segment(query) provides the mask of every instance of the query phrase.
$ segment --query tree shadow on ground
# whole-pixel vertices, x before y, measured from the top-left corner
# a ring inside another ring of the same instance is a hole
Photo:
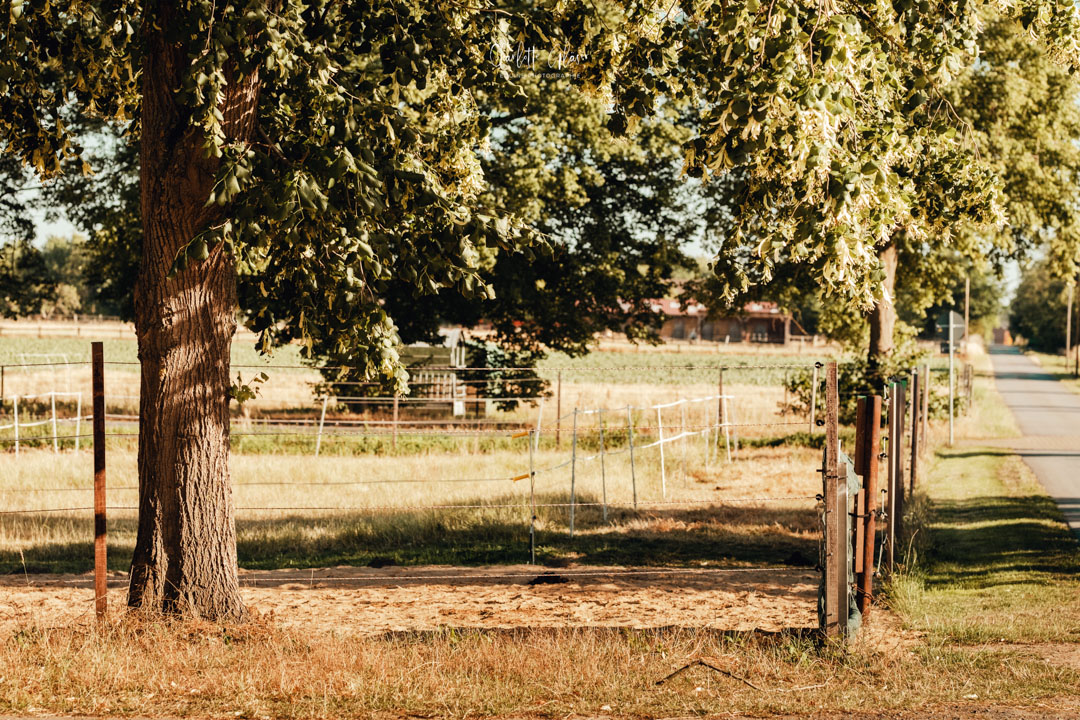
[[[568,508],[538,508],[535,539],[536,563],[556,567],[567,565],[716,566],[764,566],[813,567],[818,564],[819,518],[812,504],[806,501],[776,505],[741,504],[680,508],[611,508],[605,524],[600,506],[578,507],[573,538],[568,532]],[[344,510],[324,513],[242,513],[237,520],[239,566],[252,569],[435,564],[478,565],[528,562],[531,557],[528,508],[510,508],[370,513]],[[92,518],[52,516],[27,521],[26,533],[41,539],[20,553],[0,551],[0,573],[45,572],[84,572],[92,569]],[[134,543],[135,523],[133,514],[110,520],[110,569],[126,570]],[[570,499],[564,494],[537,496],[538,503],[566,503]],[[520,503],[520,498],[485,498],[490,504]],[[580,503],[597,503],[599,498],[578,494]],[[85,541],[58,540],[83,536]]]
[[[1080,573],[1080,546],[1063,522],[1061,512],[1053,500],[1043,495],[985,496],[935,502],[932,555],[935,562],[927,582],[929,586],[957,584],[976,589],[1031,582],[1075,581]]]

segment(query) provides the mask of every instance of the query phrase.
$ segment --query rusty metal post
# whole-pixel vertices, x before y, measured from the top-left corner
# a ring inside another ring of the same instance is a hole
[[[95,528],[94,551],[94,580],[96,617],[103,620],[107,612],[107,533],[106,508],[105,409],[103,355],[103,346],[101,342],[92,342],[93,437],[94,469],[94,521]]]

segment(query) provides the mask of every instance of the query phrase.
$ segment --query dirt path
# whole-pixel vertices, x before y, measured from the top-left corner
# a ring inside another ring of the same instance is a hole
[[[1072,392],[1025,355],[1011,347],[993,347],[991,351],[996,387],[1015,417],[1024,437],[1008,443],[1031,469],[1062,510],[1069,525],[1075,534],[1080,538],[1080,475],[1076,472],[1080,459],[1080,396]]]
[[[488,628],[531,627],[612,627],[649,628],[669,626],[701,627],[735,630],[757,629],[775,631],[787,628],[816,626],[817,573],[811,570],[744,570],[722,571],[696,569],[671,575],[657,568],[613,568],[581,567],[550,569],[519,565],[473,568],[435,566],[374,568],[337,567],[307,570],[241,571],[242,594],[250,605],[285,626],[363,633],[433,629],[443,626]],[[10,576],[0,579],[0,635],[26,623],[54,626],[88,619],[92,608],[92,583],[89,575]],[[110,579],[110,608],[123,609],[127,576],[114,574]]]

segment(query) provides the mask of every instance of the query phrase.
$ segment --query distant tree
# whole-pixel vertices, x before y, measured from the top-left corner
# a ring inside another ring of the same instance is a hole
[[[1012,334],[1021,338],[1033,349],[1053,353],[1064,349],[1066,336],[1066,283],[1052,272],[1051,261],[1044,260],[1036,263],[1024,271],[1009,309],[1009,323]]]
[[[17,158],[0,152],[0,315],[9,317],[33,314],[40,311],[42,303],[52,298],[53,293],[44,261],[38,249],[32,245],[35,231],[28,203],[34,196],[29,190],[32,178]]]
[[[1046,247],[1055,268],[1064,275],[1073,271],[1080,249],[1077,226],[1080,200],[1080,81],[1068,66],[1049,58],[1020,18],[1001,16],[983,7],[977,42],[980,60],[964,68],[943,90],[948,103],[940,106],[942,113],[955,113],[962,122],[955,146],[922,155],[909,155],[893,166],[901,179],[894,191],[910,203],[909,216],[899,215],[872,249],[876,295],[866,315],[828,281],[830,256],[811,253],[796,243],[778,246],[773,238],[774,212],[765,207],[748,217],[738,201],[747,191],[739,184],[716,192],[714,217],[710,224],[714,247],[719,247],[715,277],[704,278],[702,297],[724,298],[749,297],[776,299],[787,307],[820,303],[822,330],[865,352],[868,380],[876,385],[909,360],[910,339],[927,324],[928,315],[963,296],[963,273],[971,272],[973,280],[987,279],[1010,258],[1023,257],[1036,247]],[[971,148],[966,171],[947,170],[962,159],[964,146]],[[975,288],[995,295],[992,283]],[[897,355],[898,343],[906,348]]]

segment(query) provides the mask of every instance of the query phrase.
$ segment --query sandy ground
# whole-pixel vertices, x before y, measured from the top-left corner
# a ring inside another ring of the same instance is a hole
[[[613,568],[591,567],[547,568],[521,565],[475,568],[438,566],[371,568],[340,567],[309,570],[241,571],[242,593],[247,603],[285,627],[367,634],[451,627],[468,628],[608,627],[647,628],[674,626],[773,631],[815,627],[818,574],[811,570],[742,570],[731,572],[700,570],[667,574],[656,568]],[[90,620],[93,609],[92,580],[89,575],[34,575],[0,577],[0,637],[26,624],[52,627]],[[126,574],[110,575],[109,605],[114,613],[125,608]]]

